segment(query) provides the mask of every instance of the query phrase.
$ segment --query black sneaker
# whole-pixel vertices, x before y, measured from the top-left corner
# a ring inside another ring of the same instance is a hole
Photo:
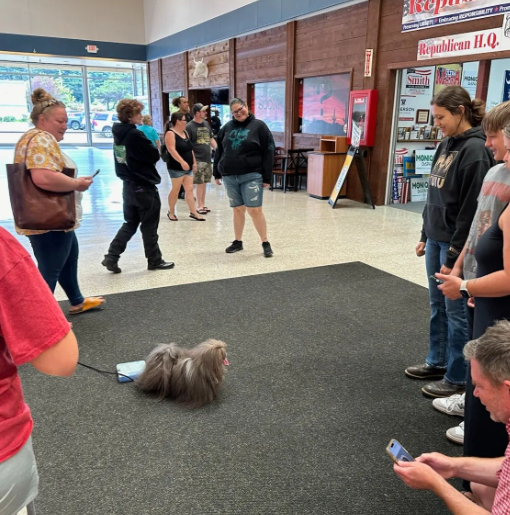
[[[234,240],[230,246],[225,249],[225,252],[228,253],[234,253],[243,250],[243,245],[242,241],[236,240]]]
[[[106,256],[105,259],[100,263],[104,266],[110,271],[116,274],[121,273],[121,270],[116,261],[109,260]]]
[[[268,258],[273,256],[273,252],[271,246],[269,242],[263,242],[262,244],[264,257]]]
[[[168,270],[172,269],[175,265],[174,262],[169,262],[163,261],[157,265],[148,264],[148,270]]]

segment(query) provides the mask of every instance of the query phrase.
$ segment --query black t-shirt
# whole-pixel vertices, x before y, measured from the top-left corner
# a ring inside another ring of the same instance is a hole
[[[191,170],[193,166],[193,146],[191,141],[186,132],[186,139],[185,139],[178,135],[175,131],[171,129],[174,134],[175,138],[175,147],[177,152],[185,162],[189,165]],[[171,170],[184,171],[181,164],[173,158],[173,157],[169,151],[170,158],[167,164],[167,168]]]

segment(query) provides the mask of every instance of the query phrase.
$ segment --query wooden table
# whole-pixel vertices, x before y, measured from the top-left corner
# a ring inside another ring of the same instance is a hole
[[[308,157],[307,193],[312,197],[322,199],[328,199],[336,183],[346,157],[346,153],[328,152],[311,152]],[[346,182],[345,182],[340,193],[341,197],[346,195]]]

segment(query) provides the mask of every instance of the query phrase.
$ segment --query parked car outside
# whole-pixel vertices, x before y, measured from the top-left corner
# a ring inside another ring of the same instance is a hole
[[[112,138],[112,124],[119,121],[116,112],[99,112],[94,115],[91,125],[91,130],[95,132],[100,132],[102,136],[108,138]]]
[[[85,125],[81,122],[84,120],[84,112],[68,112],[68,125],[67,123],[68,128],[70,128],[74,130],[83,130]]]

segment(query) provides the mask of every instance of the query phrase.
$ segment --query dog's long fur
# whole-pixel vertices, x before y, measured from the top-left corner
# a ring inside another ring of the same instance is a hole
[[[226,356],[226,343],[218,340],[210,339],[190,349],[180,347],[173,343],[159,345],[147,356],[145,370],[136,380],[137,386],[143,391],[156,393],[160,399],[170,398],[193,407],[199,407],[214,400],[223,380],[225,368],[224,363]]]

